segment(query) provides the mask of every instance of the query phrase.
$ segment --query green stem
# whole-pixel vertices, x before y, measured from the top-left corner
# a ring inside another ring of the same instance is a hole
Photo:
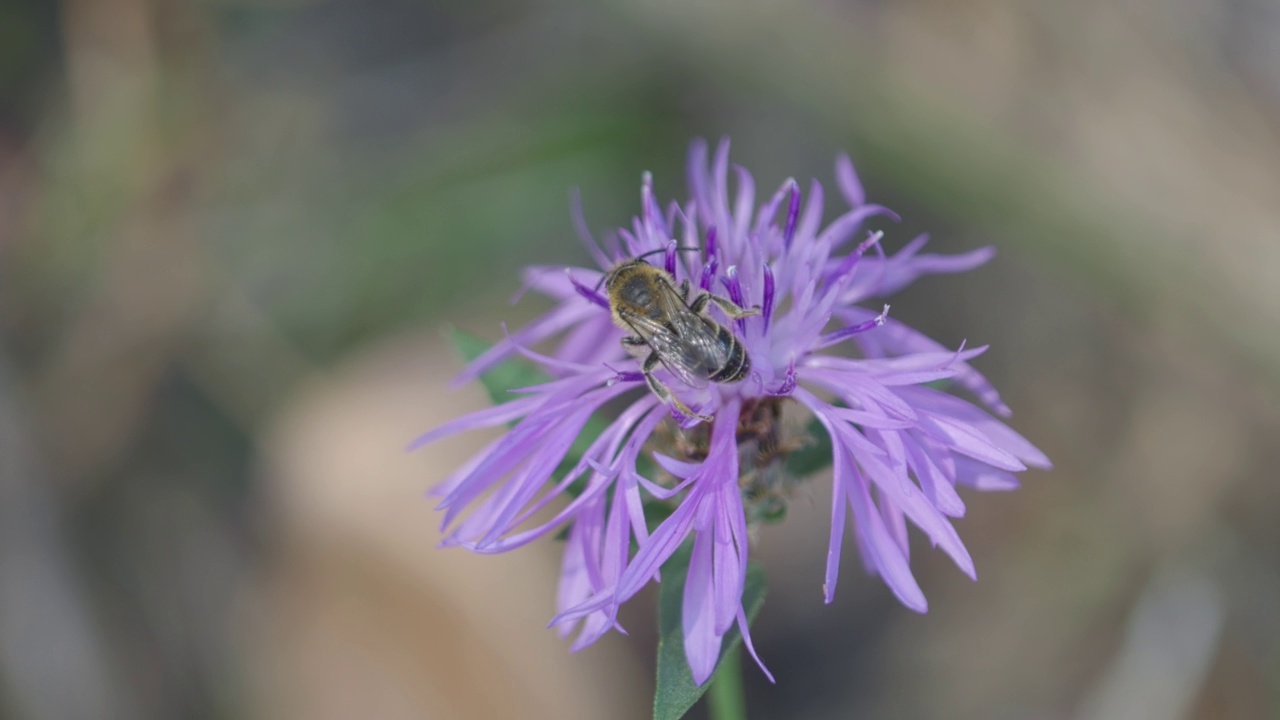
[[[710,720],[747,720],[746,703],[743,689],[742,666],[740,655],[740,647],[735,647],[722,660],[712,679],[706,695]]]

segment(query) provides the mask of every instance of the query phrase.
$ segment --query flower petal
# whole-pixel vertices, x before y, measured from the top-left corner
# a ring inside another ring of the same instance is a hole
[[[740,608],[737,614],[737,621],[743,642],[751,656],[770,683],[776,684],[775,678],[762,661],[756,651],[751,638],[749,625],[744,611]]]
[[[853,509],[857,531],[865,541],[872,560],[882,578],[902,603],[912,610],[923,613],[927,611],[927,602],[910,569],[908,561],[888,531],[869,494],[867,484],[852,462],[846,464],[850,477],[844,484],[846,495]],[[850,452],[843,446],[837,446],[840,452]]]
[[[713,569],[713,540],[710,532],[696,534],[687,577],[682,604],[682,627],[684,635],[684,649],[695,683],[701,686],[710,676],[718,660],[723,634],[715,631],[715,611]]]
[[[866,200],[865,191],[850,159],[847,154],[842,153],[837,158],[835,168],[837,183],[842,194],[852,207],[856,208],[864,204]]]
[[[960,398],[929,388],[904,388],[899,392],[907,400],[917,406],[924,407],[970,425],[999,447],[1015,456],[1028,466],[1049,470],[1053,466],[1046,455],[1018,433],[973,405]]]
[[[515,350],[515,344],[532,346],[573,326],[591,316],[601,314],[601,309],[584,300],[569,300],[523,328],[508,338],[498,342],[474,359],[453,382],[454,387],[476,378],[508,358]]]

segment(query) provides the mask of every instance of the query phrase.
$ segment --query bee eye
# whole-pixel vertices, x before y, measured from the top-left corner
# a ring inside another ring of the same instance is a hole
[[[639,284],[633,284],[624,289],[622,294],[624,299],[629,302],[636,305],[646,306],[652,303],[653,300],[651,292],[644,286]]]

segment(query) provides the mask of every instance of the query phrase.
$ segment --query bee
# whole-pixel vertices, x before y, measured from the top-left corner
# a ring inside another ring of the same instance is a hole
[[[710,304],[719,307],[729,318],[736,319],[760,314],[759,307],[744,309],[729,299],[702,290],[689,302],[690,283],[685,279],[677,289],[671,274],[646,262],[643,258],[656,252],[623,261],[602,278],[614,322],[619,328],[635,334],[622,337],[621,342],[627,352],[640,361],[642,373],[650,390],[663,402],[672,404],[684,415],[710,422],[711,417],[695,413],[653,374],[660,364],[688,385],[702,389],[710,383],[733,383],[743,380],[750,371],[750,360],[741,342],[730,330],[711,319],[707,314]]]

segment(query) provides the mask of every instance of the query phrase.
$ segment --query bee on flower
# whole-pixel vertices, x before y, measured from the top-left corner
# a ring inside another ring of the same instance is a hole
[[[705,142],[694,142],[688,162],[689,200],[660,207],[647,173],[641,186],[641,213],[629,226],[596,243],[577,211],[575,221],[596,268],[530,267],[524,284],[554,301],[553,309],[475,358],[460,378],[473,379],[516,355],[539,365],[552,379],[518,391],[514,399],[453,421],[416,439],[414,447],[475,428],[510,426],[501,436],[435,487],[448,545],[485,553],[504,552],[567,528],[555,624],[579,650],[617,626],[617,609],[657,576],[660,568],[687,540],[692,542],[681,617],[686,657],[696,683],[703,684],[714,671],[725,635],[736,625],[756,662],[742,603],[750,547],[758,525],[782,519],[791,490],[806,478],[794,476],[788,458],[815,443],[808,430],[816,427],[831,442],[831,527],[823,589],[827,603],[834,597],[846,531],[850,529],[866,570],[880,577],[905,606],[922,613],[928,605],[909,565],[908,524],[915,526],[972,578],[975,565],[950,521],[966,513],[958,488],[1004,491],[1018,487],[1017,472],[1051,466],[1046,456],[998,418],[1011,414],[991,384],[969,363],[987,347],[949,349],[888,315],[888,305],[867,303],[895,293],[923,275],[968,271],[991,259],[990,247],[951,257],[921,252],[928,238],[919,236],[891,254],[882,232],[866,232],[868,220],[898,220],[891,210],[868,202],[849,158],[836,159],[836,186],[847,209],[824,226],[825,189],[814,180],[806,194],[790,179],[758,204],[752,174],[728,162],[729,143],[722,140],[711,159]],[[580,454],[570,452],[590,418],[625,403]],[[538,512],[558,501],[562,505],[549,520],[533,522]]]

